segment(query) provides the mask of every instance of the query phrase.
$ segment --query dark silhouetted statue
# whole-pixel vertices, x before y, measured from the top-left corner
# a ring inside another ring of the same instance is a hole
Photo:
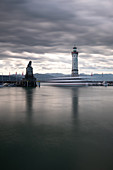
[[[27,65],[25,78],[22,79],[21,84],[22,87],[36,87],[37,86],[36,83],[36,79],[33,74],[33,69],[31,65],[32,63],[32,61],[29,61],[28,65]]]
[[[29,62],[26,69],[26,73],[25,77],[26,79],[33,78],[33,69],[31,65],[32,63],[32,61],[29,61]]]

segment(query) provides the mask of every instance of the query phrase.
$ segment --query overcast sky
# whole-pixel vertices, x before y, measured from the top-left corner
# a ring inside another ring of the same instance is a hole
[[[72,64],[71,65],[72,60],[71,51],[75,43],[79,51],[79,73],[86,73],[91,74],[91,72],[96,73],[113,73],[113,0],[101,0],[103,1],[95,0],[40,0],[0,0],[0,74],[10,74],[8,73],[14,74],[15,72],[20,73],[24,72],[27,65],[30,60],[32,61],[32,65],[34,69],[34,73],[58,73],[71,74]]]

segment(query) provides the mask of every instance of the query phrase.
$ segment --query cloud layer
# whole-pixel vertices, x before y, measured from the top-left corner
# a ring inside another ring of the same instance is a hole
[[[76,44],[79,50],[79,66],[80,72],[85,72],[89,73],[93,71],[100,72],[100,71],[111,72],[113,73],[112,69],[113,61],[113,52],[112,48],[113,44],[113,14],[112,10],[113,8],[113,4],[112,0],[105,0],[101,1],[95,0],[69,0],[71,1],[63,0],[49,0],[47,1],[43,0],[39,1],[35,0],[1,0],[0,3],[0,63],[1,67],[0,71],[3,72],[13,71],[17,70],[21,72],[27,64],[28,60],[33,60],[34,72],[38,72],[43,73],[52,72],[71,73],[71,55],[70,53],[74,44]]]

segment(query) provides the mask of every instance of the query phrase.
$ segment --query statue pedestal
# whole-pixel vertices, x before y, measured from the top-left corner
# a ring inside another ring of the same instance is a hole
[[[36,78],[32,77],[34,78],[26,78],[28,79],[24,78],[22,79],[21,84],[22,87],[36,87],[37,86],[36,82]]]

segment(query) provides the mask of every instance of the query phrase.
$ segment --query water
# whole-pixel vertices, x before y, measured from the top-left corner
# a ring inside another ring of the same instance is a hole
[[[81,87],[75,88],[49,87],[43,86],[39,88],[26,88],[12,87],[0,88],[0,169],[4,170],[8,169],[15,170],[86,170],[113,170],[113,98],[113,87]]]

